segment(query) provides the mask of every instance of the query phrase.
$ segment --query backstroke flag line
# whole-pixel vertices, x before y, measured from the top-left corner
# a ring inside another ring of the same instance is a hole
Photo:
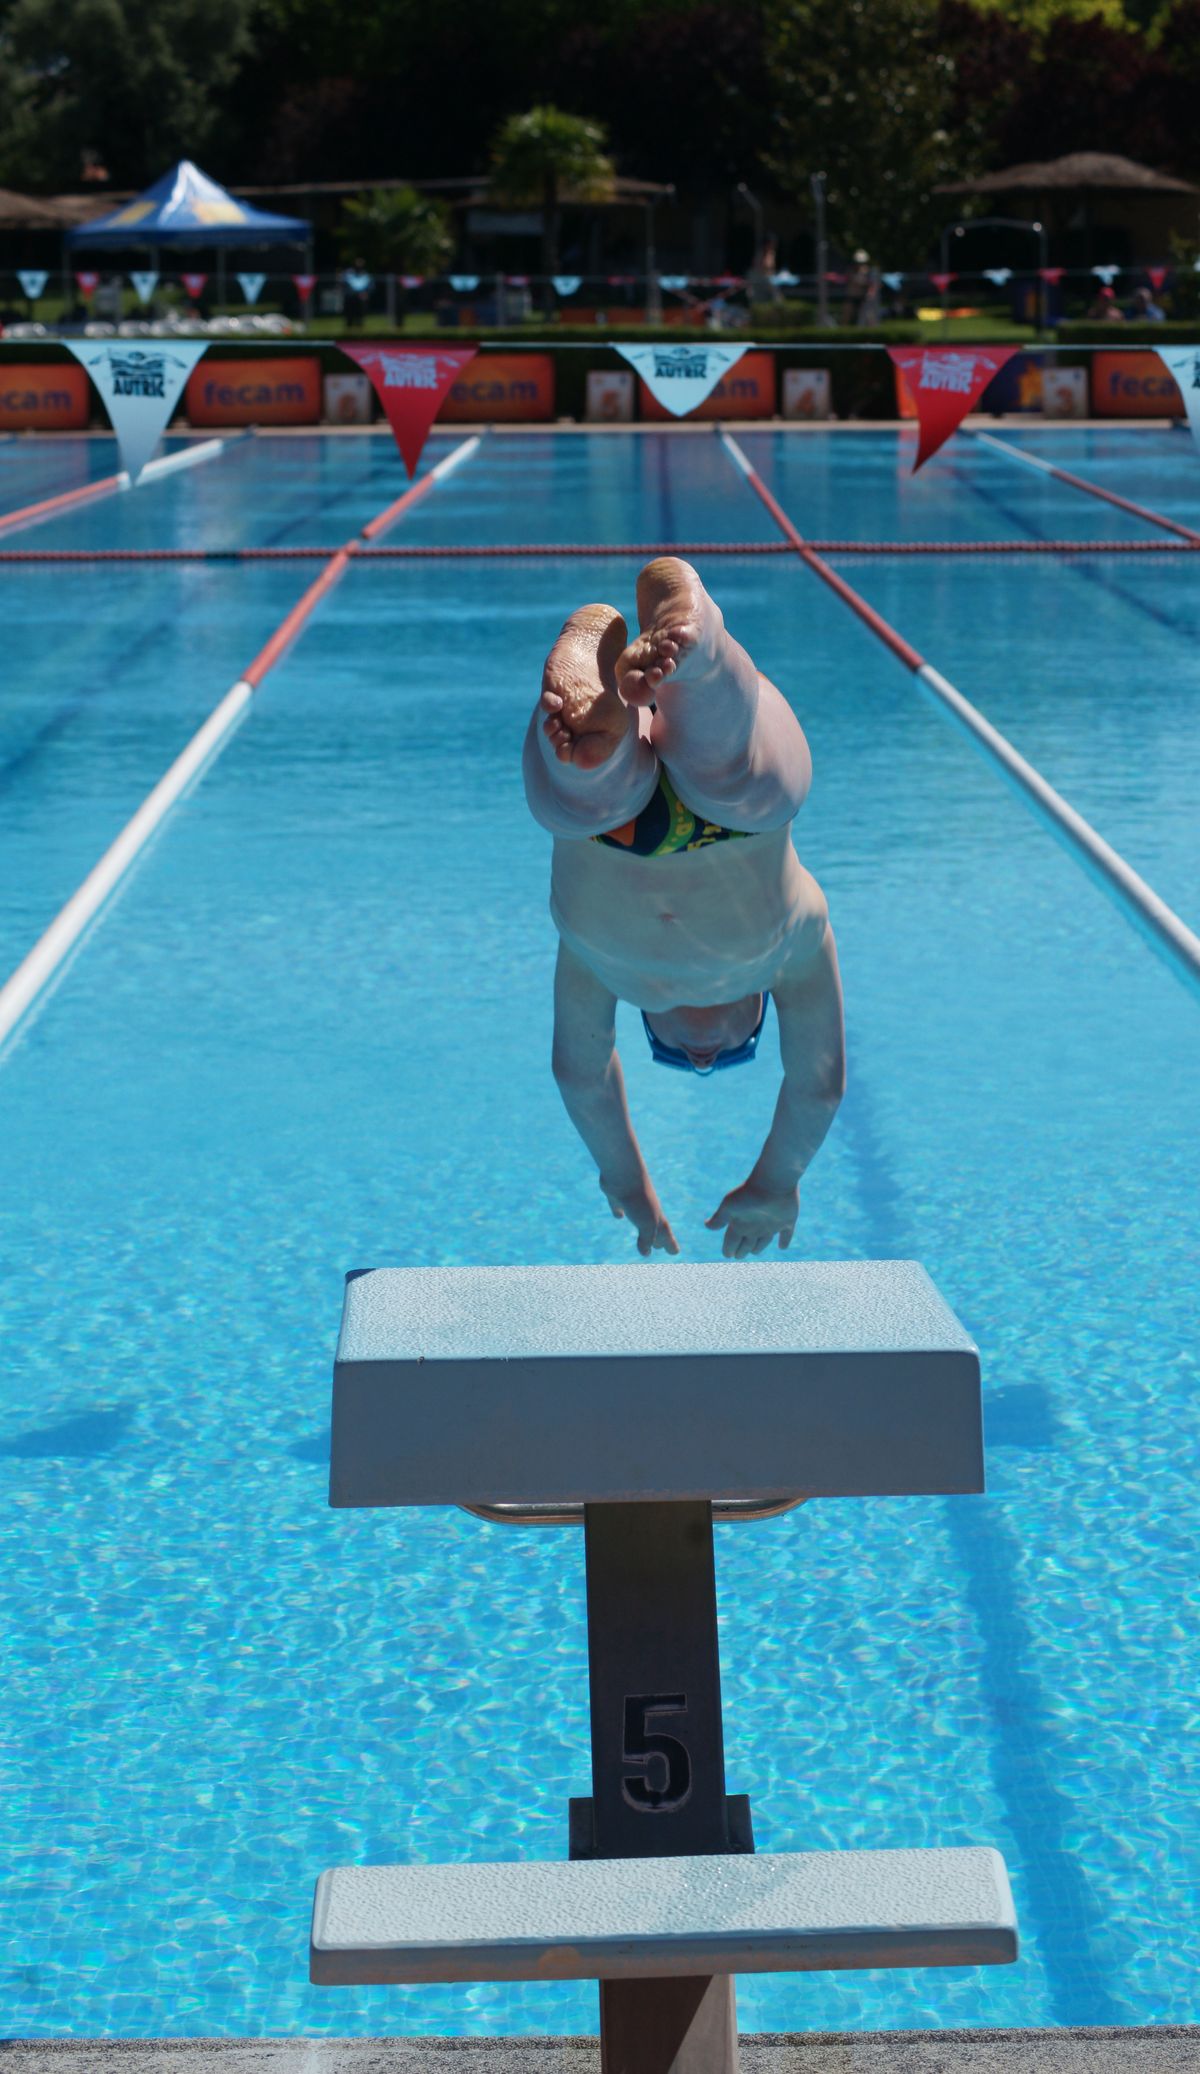
[[[339,341],[340,349],[369,377],[390,425],[410,476],[414,475],[429,431],[443,400],[458,375],[475,355],[476,348],[411,348],[359,345]]]
[[[1182,394],[1190,427],[1194,437],[1200,444],[1200,344],[1156,348],[1159,358],[1175,380]]]
[[[613,347],[639,374],[658,403],[678,418],[702,405],[721,379],[740,359],[746,348],[714,345],[646,346],[617,344]]]
[[[941,347],[888,347],[889,356],[903,376],[918,412],[919,436],[914,474],[956,429],[993,378],[1019,350],[1016,346],[985,349]]]
[[[17,276],[23,293],[29,301],[37,301],[45,290],[48,274],[45,270],[28,270],[18,270]]]
[[[87,371],[105,403],[117,440],[122,465],[134,483],[154,451],[188,376],[207,348],[207,341],[174,340],[146,342],[143,346],[126,340],[106,342],[66,340],[62,342]]]
[[[129,277],[141,305],[145,306],[150,302],[160,277],[157,271],[136,271],[130,273]]]
[[[264,272],[240,272],[236,276],[247,304],[256,304],[267,277]]]

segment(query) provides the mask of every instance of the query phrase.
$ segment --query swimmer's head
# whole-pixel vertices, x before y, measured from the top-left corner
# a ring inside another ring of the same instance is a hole
[[[732,1003],[699,1008],[683,1006],[654,1012],[652,1018],[643,1011],[643,1023],[655,1062],[704,1075],[753,1059],[765,1019],[768,995],[758,992]]]

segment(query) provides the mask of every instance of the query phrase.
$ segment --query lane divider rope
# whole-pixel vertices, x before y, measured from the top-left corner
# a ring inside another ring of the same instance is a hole
[[[975,430],[968,435],[978,442],[1070,486],[1111,504],[1154,526],[1178,536],[1192,546],[1200,546],[1200,532],[1123,496],[1103,486],[1064,469],[987,431]]]
[[[127,471],[123,471],[0,515],[0,539],[10,533],[40,524],[69,510],[133,488]],[[233,442],[244,435],[235,434],[193,443],[176,452],[151,461],[141,472],[139,484],[215,459]]]
[[[775,541],[720,541],[628,543],[558,543],[410,544],[359,548],[356,560],[525,559],[632,557],[649,558],[664,555],[785,555],[796,550],[787,539]],[[1089,540],[1005,539],[967,542],[937,540],[901,542],[814,539],[806,544],[816,554],[867,558],[876,557],[1025,555],[1088,556],[1186,555],[1200,551],[1200,536],[1195,540]],[[289,545],[264,547],[168,548],[0,549],[0,566],[48,563],[168,562],[179,563],[279,561],[328,558],[341,551],[333,545]]]
[[[363,539],[377,538],[481,445],[477,434],[466,441],[380,513],[334,556],[329,568],[312,584],[236,683],[231,687],[0,990],[0,1047],[4,1044],[43,993],[100,909],[122,882],[173,805],[193,782],[198,780],[226,746],[266,674],[287,651],[319,601],[345,569]]]
[[[1200,939],[1110,844],[1080,815],[951,682],[929,663],[822,561],[797,530],[731,436],[722,429],[720,436],[732,459],[777,520],[793,547],[814,573],[820,575],[907,667],[943,710],[953,718],[1015,788],[1048,830],[1063,845],[1144,939],[1191,991],[1200,996]]]

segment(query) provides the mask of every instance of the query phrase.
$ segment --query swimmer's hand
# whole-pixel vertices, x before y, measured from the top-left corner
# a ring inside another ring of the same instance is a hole
[[[706,1222],[706,1229],[715,1230],[725,1227],[722,1255],[730,1259],[739,1259],[763,1253],[777,1233],[780,1250],[789,1246],[799,1214],[799,1187],[772,1190],[748,1181],[739,1188],[726,1195],[719,1207]]]
[[[656,1247],[672,1254],[678,1254],[680,1249],[648,1175],[628,1186],[610,1185],[601,1174],[600,1186],[616,1218],[627,1217],[636,1227],[638,1253],[647,1258]]]

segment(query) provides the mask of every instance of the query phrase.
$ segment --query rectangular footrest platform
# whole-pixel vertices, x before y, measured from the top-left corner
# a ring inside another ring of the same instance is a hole
[[[321,1875],[316,1888],[310,1960],[310,1979],[324,1985],[506,1980],[654,1978],[734,1973],[1009,1963],[1018,1956],[1015,1915],[1004,1863],[997,1851],[983,1847],[428,1866],[338,1867]]]

